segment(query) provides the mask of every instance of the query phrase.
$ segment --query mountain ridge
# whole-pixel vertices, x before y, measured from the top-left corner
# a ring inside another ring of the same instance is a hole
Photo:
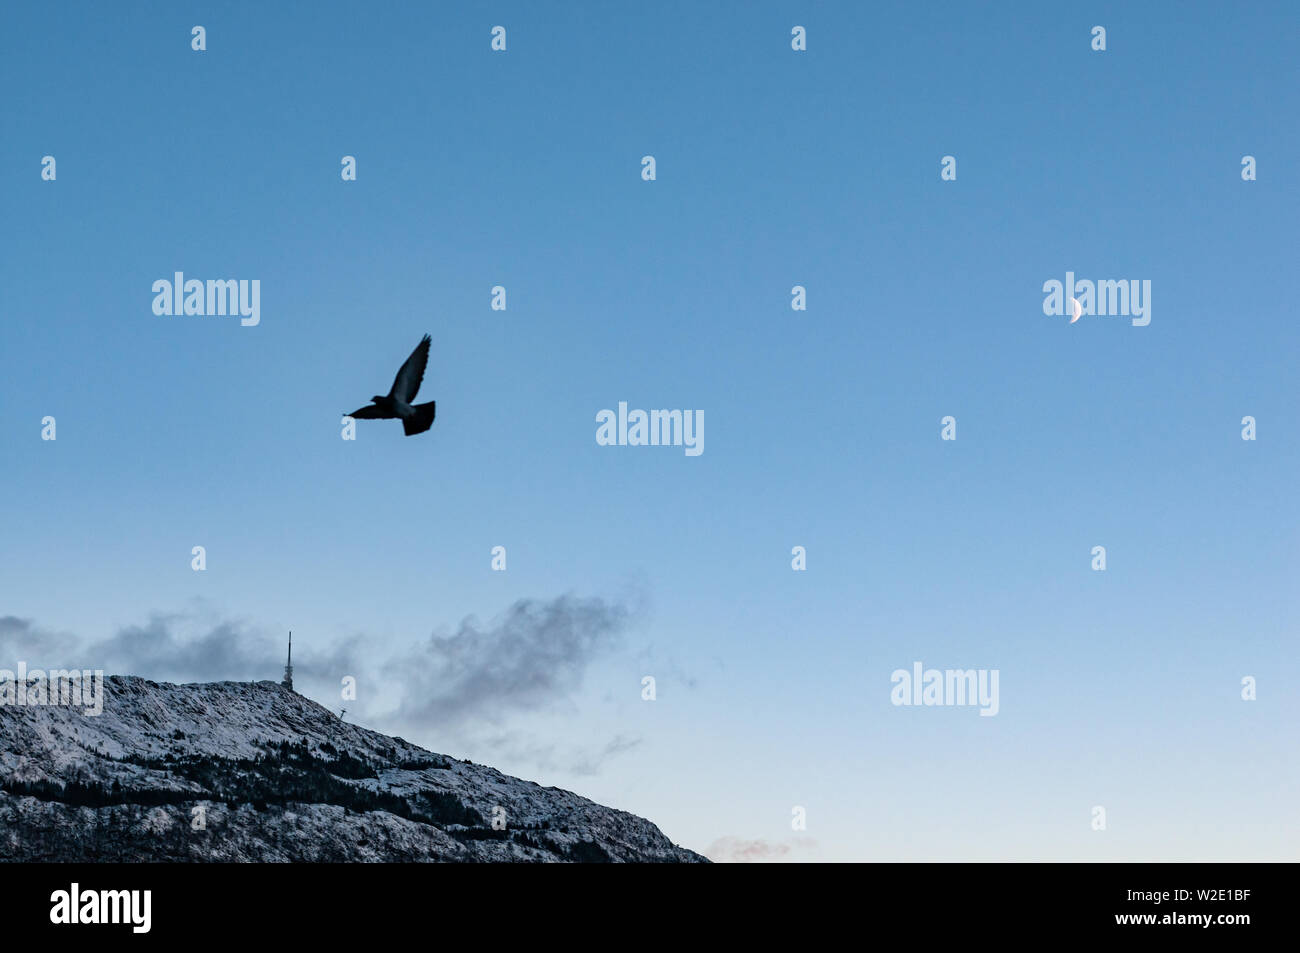
[[[456,759],[344,721],[318,703],[270,681],[172,684],[129,675],[104,678],[103,712],[96,717],[69,706],[0,706],[0,834],[9,860],[202,861],[707,862],[706,858],[671,843],[653,823],[632,814],[599,805],[575,793],[508,776],[490,767]]]

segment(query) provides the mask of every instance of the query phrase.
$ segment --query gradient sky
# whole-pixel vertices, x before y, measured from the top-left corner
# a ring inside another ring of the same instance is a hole
[[[520,598],[598,597],[639,607],[621,643],[582,662],[582,685],[536,708],[455,726],[385,722],[386,686],[362,680],[356,721],[649,817],[675,841],[700,851],[726,837],[783,860],[1296,860],[1300,843],[1296,376],[1297,136],[1296,5],[1289,3],[744,4],[714,4],[12,4],[0,16],[0,212],[5,222],[0,333],[0,613],[90,643],[170,614],[198,633],[225,619],[278,659],[288,627],[305,666],[346,640],[376,667],[475,614],[487,624]],[[406,439],[395,422],[359,422],[357,442],[340,440],[340,415],[384,390],[423,332],[435,341],[421,399],[439,402],[431,433]],[[890,672],[919,660],[932,667],[1000,669],[1001,713],[890,705]],[[1066,275],[1152,281],[1152,323],[1044,317],[1042,283]],[[705,453],[596,445],[594,414],[618,405],[704,410]],[[189,277],[261,279],[261,322],[153,315],[151,284],[180,270]],[[337,708],[337,677],[299,686]],[[280,677],[213,667],[186,678]],[[508,28],[508,52],[489,51],[493,25]],[[957,157],[958,181],[940,182],[940,157]],[[341,156],[357,156],[358,181],[340,181]],[[489,570],[492,546],[508,547],[508,571]],[[808,28],[808,52],[790,51],[793,25]],[[1092,546],[1107,546],[1108,571],[1090,571]],[[1089,49],[1093,24],[1108,28],[1106,53]],[[808,311],[790,310],[794,284],[808,287]],[[807,547],[808,571],[791,571],[791,546]],[[1091,806],[1106,806],[1108,831],[1090,830]],[[643,674],[658,678],[658,701],[641,701]],[[207,27],[207,51],[190,51],[192,25]],[[942,416],[958,418],[958,440],[940,441]],[[207,547],[208,571],[190,570],[192,546]],[[1258,701],[1239,699],[1244,675],[1258,678]],[[488,308],[496,284],[508,288],[508,311]],[[1258,158],[1258,182],[1239,177],[1245,154]],[[40,440],[43,416],[57,417],[58,441]],[[658,181],[640,180],[644,154],[656,156]],[[807,832],[790,831],[793,806],[807,808]],[[1240,439],[1242,416],[1258,420],[1258,441]],[[57,158],[57,182],[40,180],[45,154]],[[609,746],[594,774],[579,764]]]

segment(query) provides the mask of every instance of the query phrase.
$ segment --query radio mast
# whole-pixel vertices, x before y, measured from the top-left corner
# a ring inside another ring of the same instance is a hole
[[[289,635],[288,650],[288,654],[282,682],[281,686],[293,692],[293,670],[291,661],[292,645],[292,633],[290,629]]]

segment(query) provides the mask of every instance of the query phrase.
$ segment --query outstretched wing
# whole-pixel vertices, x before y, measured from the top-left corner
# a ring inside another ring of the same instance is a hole
[[[390,419],[395,418],[396,414],[382,410],[379,406],[370,405],[361,408],[349,414],[344,415],[356,419]]]
[[[428,360],[431,338],[426,334],[399,370],[389,395],[409,404],[414,400],[423,379]]]

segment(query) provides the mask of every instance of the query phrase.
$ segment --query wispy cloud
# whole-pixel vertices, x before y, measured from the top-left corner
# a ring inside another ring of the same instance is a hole
[[[786,842],[777,842],[760,839],[744,839],[727,836],[714,841],[704,850],[704,855],[715,862],[724,863],[746,863],[783,861],[796,859],[799,852],[810,850],[816,848],[816,842],[808,838],[795,838]]]
[[[474,747],[490,751],[492,758],[510,763],[528,763],[543,771],[563,771],[574,775],[589,776],[600,774],[609,761],[640,746],[644,742],[640,736],[618,733],[602,747],[586,747],[579,745],[563,745],[542,739],[532,734],[515,731],[485,737],[474,742]]]

